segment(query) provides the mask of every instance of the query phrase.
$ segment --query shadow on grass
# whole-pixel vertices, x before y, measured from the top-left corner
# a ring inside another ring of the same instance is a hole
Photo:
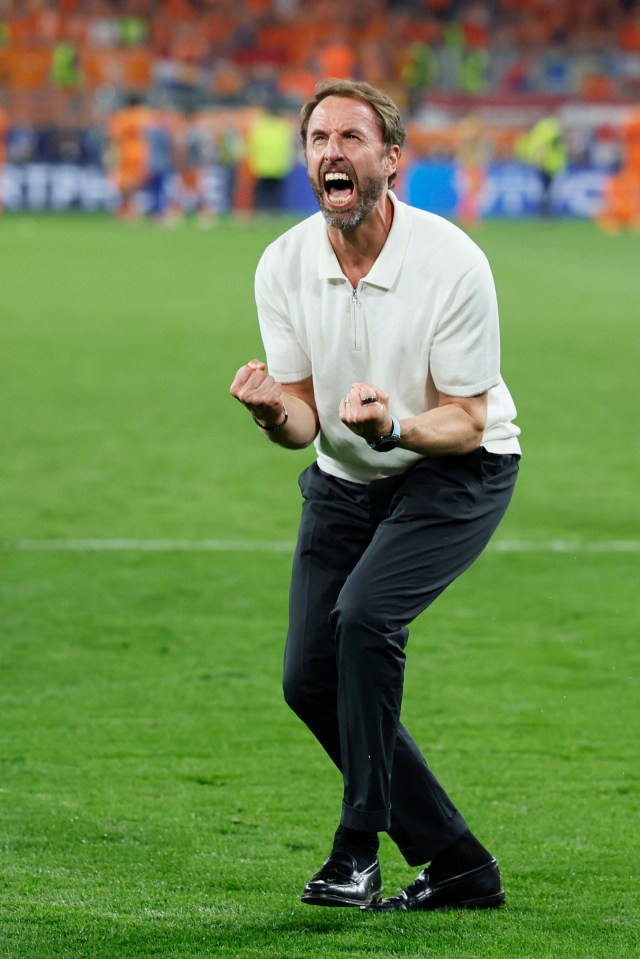
[[[460,945],[460,936],[469,925],[459,914],[372,916],[355,909],[316,910],[295,905],[287,912],[266,904],[261,914],[254,899],[245,906],[236,901],[186,912],[144,912],[139,915],[114,915],[110,917],[78,908],[49,907],[39,913],[22,916],[14,925],[5,924],[3,939],[10,959],[73,959],[150,959],[159,955],[166,959],[200,959],[214,955],[272,959],[332,959],[347,955],[404,956],[417,955],[428,925],[428,936],[442,947]],[[473,927],[478,931],[477,917]]]
[[[566,959],[601,959],[606,955],[616,955],[617,959],[638,959],[637,918],[609,917],[580,915],[556,902],[527,899],[498,911],[426,913],[371,915],[356,909],[315,909],[266,892],[262,898],[254,892],[249,896],[215,897],[210,903],[196,902],[173,908],[107,913],[86,907],[48,906],[18,917],[15,912],[0,919],[0,936],[9,959],[156,959],[203,959],[214,956],[242,959],[334,959],[359,956],[393,959],[400,957],[454,956],[458,959],[543,959],[561,954]]]

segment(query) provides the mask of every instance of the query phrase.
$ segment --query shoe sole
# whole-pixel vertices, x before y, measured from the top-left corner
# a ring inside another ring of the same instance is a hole
[[[401,905],[396,908],[375,908],[377,904],[381,903],[380,899],[374,899],[370,904],[361,906],[362,910],[374,913],[409,912],[429,911],[440,912],[463,909],[477,910],[482,909],[496,909],[502,907],[506,902],[505,892],[501,892],[487,896],[474,898],[433,906],[416,906],[412,908]]]
[[[332,907],[347,907],[364,908],[381,900],[382,889],[370,899],[365,901],[345,899],[340,897],[326,895],[302,894],[301,901],[306,904],[310,905]]]
[[[489,896],[466,900],[456,905],[456,904],[445,908],[456,908],[479,909],[499,908],[506,903],[506,897],[504,892],[500,892]]]
[[[489,896],[475,898],[444,904],[425,910],[415,909],[409,911],[446,911],[460,909],[468,909],[472,910],[485,909],[496,909],[502,907],[506,902],[506,897],[504,892],[500,892]]]

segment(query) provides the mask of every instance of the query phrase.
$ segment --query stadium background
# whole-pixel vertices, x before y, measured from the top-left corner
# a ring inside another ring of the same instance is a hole
[[[543,116],[553,114],[560,120],[566,140],[568,163],[554,187],[554,212],[587,218],[601,214],[609,176],[620,168],[624,150],[623,124],[640,95],[640,6],[636,0],[359,0],[63,0],[1,0],[0,17],[0,139],[4,139],[3,197],[5,209],[113,209],[117,204],[109,121],[132,93],[140,94],[172,124],[173,167],[186,180],[190,136],[195,117],[205,115],[241,143],[233,156],[220,163],[221,143],[211,144],[206,160],[208,205],[220,212],[252,209],[252,178],[245,147],[250,124],[262,110],[274,108],[291,119],[293,139],[297,112],[319,77],[354,75],[386,88],[404,110],[409,130],[409,145],[398,190],[409,201],[448,215],[455,214],[464,185],[469,126],[475,124],[475,164],[484,171],[478,212],[483,216],[523,216],[537,212],[540,187],[535,171],[518,156],[517,139]],[[308,212],[313,206],[299,156],[285,183],[282,206],[292,213]],[[188,207],[193,200],[184,189],[175,204]]]

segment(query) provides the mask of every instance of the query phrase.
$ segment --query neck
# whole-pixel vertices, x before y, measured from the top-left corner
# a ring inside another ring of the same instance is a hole
[[[327,228],[329,239],[344,274],[355,288],[363,277],[367,275],[386,242],[393,220],[393,205],[386,192],[380,201],[365,220],[357,227],[352,230],[344,231],[331,227]]]

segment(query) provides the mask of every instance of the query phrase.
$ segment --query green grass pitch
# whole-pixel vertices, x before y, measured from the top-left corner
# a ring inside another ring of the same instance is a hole
[[[525,454],[515,500],[489,551],[411,630],[403,716],[435,770],[503,868],[509,906],[498,912],[366,916],[355,910],[315,910],[298,902],[301,887],[325,856],[340,808],[340,779],[281,698],[280,676],[289,567],[299,508],[296,478],[311,454],[282,452],[265,442],[227,388],[238,365],[261,353],[253,304],[253,271],[263,247],[287,224],[223,222],[207,233],[191,222],[178,229],[124,228],[106,218],[6,216],[0,220],[1,625],[0,644],[0,956],[15,959],[205,959],[320,959],[418,957],[443,959],[637,959],[640,840],[639,706],[640,458],[638,398],[640,237],[604,237],[588,222],[489,223],[475,235],[493,264],[501,307],[504,375],[517,401]],[[381,848],[385,889],[393,893],[414,876],[386,837]]]

